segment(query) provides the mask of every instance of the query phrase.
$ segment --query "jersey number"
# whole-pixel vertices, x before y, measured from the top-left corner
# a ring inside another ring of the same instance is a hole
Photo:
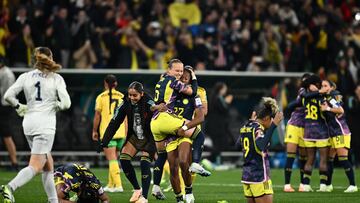
[[[41,90],[40,81],[38,81],[35,85],[35,86],[37,89],[37,97],[34,99],[37,101],[42,101],[41,94]]]
[[[160,91],[159,92],[160,84],[157,84],[155,88],[155,95],[154,100],[156,103],[159,99]]]
[[[184,108],[178,107],[174,107],[175,114],[179,116],[180,117],[184,116],[182,115],[184,111]]]
[[[250,150],[250,142],[248,137],[245,137],[243,140],[243,146],[245,150],[244,158],[245,157],[246,158]]]
[[[308,104],[306,105],[307,111],[307,113],[305,118],[315,120],[319,119],[318,118],[318,109],[317,107],[313,105]]]

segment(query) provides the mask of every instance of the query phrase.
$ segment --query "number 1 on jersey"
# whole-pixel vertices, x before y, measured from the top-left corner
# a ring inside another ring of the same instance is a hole
[[[42,101],[41,94],[41,90],[40,81],[38,81],[35,85],[35,86],[37,89],[37,97],[34,99],[37,101]]]

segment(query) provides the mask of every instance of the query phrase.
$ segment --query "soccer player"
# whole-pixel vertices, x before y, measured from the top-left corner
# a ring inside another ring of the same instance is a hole
[[[15,81],[15,76],[13,72],[4,64],[4,57],[0,56],[0,111],[0,137],[2,137],[5,145],[9,154],[9,156],[11,163],[11,169],[17,171],[18,171],[18,167],[16,153],[16,147],[14,142],[12,138],[12,134],[10,130],[11,120],[10,122],[9,115],[12,115],[13,111],[14,111],[12,107],[5,101],[4,96],[4,95],[6,91]]]
[[[184,124],[184,119],[179,118],[175,116],[171,113],[163,112],[155,112],[153,118],[151,122],[151,130],[153,134],[157,150],[158,156],[154,166],[154,183],[152,193],[157,199],[165,199],[160,187],[160,183],[164,164],[167,158],[164,142],[168,135],[175,135],[176,130]],[[179,80],[182,75],[184,70],[184,66],[182,62],[178,59],[172,59],[169,63],[167,72],[161,76],[161,77],[155,88],[155,95],[154,100],[156,104],[164,103],[167,104],[174,102],[179,94],[192,95],[196,95],[197,89],[197,82],[195,74],[192,72],[193,76],[193,80],[191,82],[191,86],[186,85]],[[185,125],[184,128],[187,128],[186,136],[190,137],[195,130],[195,128],[191,128]],[[165,122],[169,125],[164,125]]]
[[[324,100],[324,98],[319,91],[321,85],[321,81],[319,77],[315,75],[311,75],[306,81],[306,88],[307,94],[303,95],[302,99],[302,103],[305,108],[304,143],[306,148],[307,154],[307,160],[304,169],[303,185],[304,192],[309,192],[313,191],[310,185],[310,181],[314,162],[315,160],[316,148],[318,148],[320,153],[320,162],[319,166],[320,182],[320,188],[318,191],[326,191],[327,171],[327,164],[328,146],[329,136],[325,118],[321,109],[321,104]]]
[[[179,171],[179,165],[181,169],[181,176],[183,180],[185,187],[185,202],[194,202],[194,197],[192,191],[192,177],[189,168],[191,160],[191,150],[192,140],[187,137],[183,137],[173,136],[167,138],[166,149],[171,173],[170,180],[175,194],[178,202],[182,201],[181,189]],[[181,95],[172,103],[168,105],[170,109],[174,109],[174,114],[181,118],[185,118],[187,122],[186,125],[192,126],[196,126],[201,124],[204,120],[204,115],[202,109],[202,105],[201,100],[199,96],[193,97],[194,96]],[[181,80],[185,84],[189,84],[192,80],[191,75],[192,67],[185,67]],[[185,134],[185,130],[180,126],[177,132],[178,135]],[[195,136],[200,133],[200,129],[198,127],[194,133]],[[195,111],[195,117],[193,117]]]
[[[286,164],[284,169],[285,183],[283,191],[286,192],[294,192],[295,190],[291,187],[290,181],[292,170],[293,163],[296,157],[297,149],[299,147],[300,179],[300,185],[298,190],[301,191],[303,190],[303,174],[304,166],[306,162],[306,152],[303,139],[304,134],[304,130],[305,110],[303,106],[298,106],[293,111],[289,120],[287,124],[286,131],[285,139],[287,154]],[[306,91],[302,86],[298,91],[297,102],[301,99],[301,95]],[[302,85],[303,87],[304,82],[311,74],[304,74],[301,79]],[[290,104],[289,107],[290,109]]]
[[[66,164],[68,165],[61,166],[56,169],[53,178],[53,182],[55,182],[57,195],[60,203],[75,203],[73,202],[82,203],[97,203],[100,201],[103,203],[109,203],[110,199],[109,198],[102,187],[100,182],[96,176],[89,169],[84,166],[77,164]],[[70,192],[74,192],[76,194],[72,197],[70,197]]]
[[[13,195],[14,191],[28,182],[38,173],[42,173],[42,182],[49,202],[54,203],[58,202],[57,196],[53,179],[53,160],[51,155],[51,151],[54,139],[56,127],[56,112],[60,110],[64,110],[69,108],[71,104],[70,98],[63,78],[55,72],[62,67],[54,62],[52,53],[50,49],[46,47],[39,47],[34,50],[33,59],[33,64],[34,70],[21,74],[14,84],[8,89],[4,96],[5,100],[11,104],[16,110],[19,115],[24,117],[23,122],[23,127],[25,135],[31,150],[29,165],[21,170],[14,179],[13,179],[6,185],[1,186],[2,195],[4,198],[4,202],[15,202]],[[20,91],[24,91],[27,104],[20,104],[16,96]]]
[[[97,141],[100,137],[100,141],[103,138],[105,130],[114,114],[115,109],[123,102],[124,95],[120,92],[115,89],[117,86],[117,78],[113,75],[107,75],[104,80],[104,85],[105,91],[98,95],[96,99],[95,114],[93,121],[93,125],[92,140]],[[121,182],[120,171],[117,152],[122,148],[125,139],[127,128],[127,121],[125,121],[117,130],[113,138],[109,143],[108,148],[104,148],[104,152],[106,157],[109,162],[109,170],[108,183],[104,190],[107,192],[123,192],[123,188]]]
[[[326,100],[321,107],[323,111],[327,112],[325,113],[328,122],[331,148],[329,152],[328,167],[328,176],[326,192],[330,192],[333,190],[332,181],[334,159],[337,153],[340,164],[343,166],[350,185],[344,192],[349,193],[359,191],[355,183],[354,172],[351,164],[348,158],[348,151],[350,148],[351,133],[345,119],[344,108],[343,110],[341,96],[336,90],[336,84],[328,80],[322,80],[322,88],[327,95]]]
[[[145,92],[142,84],[136,81],[129,84],[127,96],[124,100],[117,108],[113,118],[107,127],[102,142],[102,144],[105,148],[114,135],[119,127],[124,121],[127,116],[128,121],[129,121],[127,137],[121,152],[120,161],[122,168],[127,178],[133,186],[134,191],[132,197],[130,198],[130,202],[143,203],[147,203],[148,193],[151,180],[151,175],[150,166],[155,154],[156,150],[154,139],[150,127],[150,122],[153,114],[152,111],[161,109],[166,110],[167,108],[164,104],[156,105],[152,98]],[[141,170],[141,175],[142,189],[139,185],[134,168],[131,162],[132,158],[140,151],[142,152],[140,164]]]
[[[192,147],[192,162],[189,168],[190,172],[198,174],[202,176],[210,176],[211,172],[205,169],[199,164],[200,160],[201,160],[203,147],[205,139],[205,135],[201,129],[201,132],[197,135],[195,140],[193,140]],[[200,99],[202,104],[202,108],[201,109],[204,116],[206,116],[208,111],[208,105],[206,92],[205,88],[198,86],[197,93]],[[191,80],[189,80],[191,77],[191,73],[190,75],[186,74],[188,76],[186,77],[182,76],[181,81],[187,84],[189,84]],[[192,67],[190,66],[185,66],[185,71],[187,67],[188,68],[192,69]],[[201,128],[201,125],[199,125],[199,128]],[[195,115],[196,117],[196,113],[195,111]]]
[[[273,195],[272,183],[270,179],[270,168],[267,149],[272,136],[273,132],[280,123],[283,118],[283,114],[278,111],[278,107],[275,100],[268,97],[264,97],[257,108],[256,113],[257,118],[255,120],[251,120],[244,126],[240,130],[240,139],[243,153],[244,161],[242,177],[242,181],[244,190],[244,194],[248,203],[254,203],[258,202],[265,203],[272,203],[272,193]]]

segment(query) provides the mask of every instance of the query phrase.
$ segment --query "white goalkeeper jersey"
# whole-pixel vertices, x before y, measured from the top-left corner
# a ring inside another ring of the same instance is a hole
[[[71,103],[69,95],[66,89],[66,85],[64,79],[59,74],[51,72],[45,73],[37,69],[21,74],[14,84],[8,89],[4,96],[6,100],[13,106],[16,107],[19,102],[16,96],[23,90],[26,98],[27,110],[24,116],[23,124],[24,134],[26,135],[49,134],[55,134],[56,124],[56,111],[70,108]]]

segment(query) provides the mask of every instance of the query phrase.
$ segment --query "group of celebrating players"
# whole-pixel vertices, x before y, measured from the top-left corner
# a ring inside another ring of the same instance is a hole
[[[139,203],[147,203],[152,174],[150,169],[154,159],[153,183],[152,194],[157,199],[166,199],[159,185],[162,177],[164,165],[167,159],[170,169],[170,180],[177,202],[194,203],[195,199],[192,189],[192,174],[196,173],[202,176],[212,175],[199,164],[205,136],[200,126],[207,111],[206,91],[198,85],[196,76],[191,66],[185,66],[179,59],[173,59],[169,62],[167,72],[161,75],[160,80],[156,85],[154,99],[145,91],[143,85],[135,80],[130,84],[125,95],[116,90],[117,80],[114,75],[107,75],[104,80],[104,91],[97,97],[93,125],[92,140],[98,140],[109,162],[109,181],[104,189],[100,182],[88,168],[78,164],[69,164],[61,166],[54,171],[51,149],[54,141],[57,111],[68,109],[71,103],[63,78],[55,72],[62,68],[53,61],[51,50],[45,47],[35,48],[33,59],[35,69],[21,75],[5,94],[4,98],[14,107],[19,115],[24,117],[23,128],[31,150],[29,165],[20,171],[15,178],[6,185],[1,186],[1,193],[5,203],[15,202],[13,194],[15,190],[31,180],[37,173],[42,173],[42,182],[49,202],[110,202],[109,196],[104,192],[122,192],[117,150],[121,150],[119,160],[123,171],[133,188],[133,193],[129,201]],[[299,191],[313,191],[309,185],[316,147],[320,152],[320,192],[332,191],[331,179],[333,168],[333,161],[336,153],[345,170],[351,184],[345,192],[356,192],[357,188],[354,181],[354,172],[347,157],[350,146],[350,133],[345,121],[340,95],[331,81],[321,81],[316,75],[304,75],[297,100],[290,105],[294,110],[288,123],[286,137],[288,157],[286,162],[284,191],[293,192],[290,181],[292,167],[298,147],[300,152],[301,174],[301,183]],[[267,151],[271,137],[277,125],[282,121],[283,117],[274,99],[265,96],[255,110],[250,120],[240,131],[240,139],[244,155],[244,161],[242,181],[244,186],[244,194],[249,202],[272,202],[272,185],[269,175],[270,170]],[[141,187],[138,181],[131,161],[138,152],[141,152],[140,166],[141,170]],[[20,91],[24,91],[27,104],[22,104],[15,98]],[[70,191],[76,194],[70,197]],[[331,150],[327,149],[331,142]]]
[[[341,93],[336,90],[336,84],[329,80],[322,80],[316,75],[304,74],[302,78],[302,86],[298,93],[297,100],[289,104],[289,108],[293,110],[292,114],[287,126],[285,140],[287,147],[287,157],[285,169],[285,179],[284,192],[291,192],[295,191],[290,184],[290,180],[293,162],[296,157],[297,148],[299,149],[300,183],[298,190],[300,192],[309,192],[313,191],[310,185],[311,176],[316,156],[316,149],[319,149],[320,159],[319,165],[320,183],[320,188],[316,191],[321,192],[333,192],[332,180],[333,168],[335,156],[338,155],[339,164],[343,166],[347,177],[349,181],[349,186],[344,192],[349,193],[358,191],[355,181],[353,168],[348,158],[348,154],[350,147],[351,134],[345,118]]]
[[[171,173],[170,180],[177,202],[193,203],[195,199],[192,190],[192,174],[197,173],[203,176],[208,176],[212,173],[206,171],[199,163],[205,138],[200,126],[204,119],[204,113],[202,109],[202,101],[206,102],[206,91],[198,86],[196,77],[190,65],[185,67],[180,60],[174,59],[169,62],[168,71],[162,75],[155,88],[155,99],[145,92],[142,84],[135,81],[130,84],[125,95],[115,90],[117,83],[115,75],[107,75],[104,82],[105,91],[97,97],[96,102],[92,139],[99,141],[109,162],[109,181],[105,189],[101,186],[100,182],[88,168],[78,164],[67,164],[54,170],[51,152],[55,134],[56,118],[56,111],[68,109],[71,103],[63,78],[55,72],[62,67],[53,61],[51,50],[45,47],[40,47],[35,49],[33,57],[33,64],[34,70],[22,74],[12,86],[7,90],[4,97],[16,110],[19,115],[24,117],[23,128],[31,150],[29,165],[20,171],[15,178],[6,185],[1,185],[1,193],[5,202],[16,202],[12,192],[28,182],[38,173],[42,173],[42,180],[49,202],[109,202],[109,196],[104,192],[123,192],[120,176],[120,171],[117,154],[117,150],[121,148],[120,163],[125,175],[135,190],[129,202],[148,203],[148,195],[151,179],[151,163],[155,158],[154,174],[152,194],[158,199],[166,199],[160,188],[162,172],[166,160],[168,160]],[[141,188],[136,178],[135,170],[131,163],[132,158],[141,150]],[[26,104],[21,104],[16,97],[23,90],[25,94]],[[70,191],[75,192],[74,196],[70,197]],[[192,153],[195,158],[192,163]]]

